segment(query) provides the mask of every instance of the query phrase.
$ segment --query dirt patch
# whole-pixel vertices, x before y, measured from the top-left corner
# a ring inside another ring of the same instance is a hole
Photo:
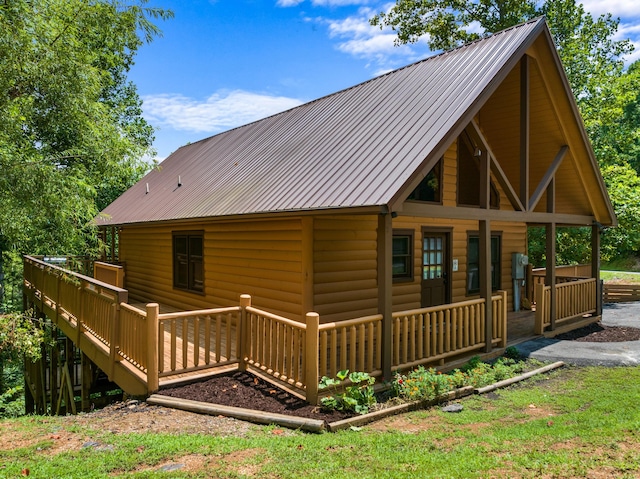
[[[640,340],[640,329],[631,327],[609,326],[603,325],[599,322],[581,328],[555,336],[555,339],[576,341],[583,342],[612,342],[635,341]]]

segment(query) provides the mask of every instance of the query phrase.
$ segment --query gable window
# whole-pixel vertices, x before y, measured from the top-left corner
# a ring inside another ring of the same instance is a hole
[[[480,159],[467,136],[463,133],[458,139],[458,144],[457,148],[458,152],[458,174],[457,189],[458,205],[467,206],[480,206]],[[495,209],[499,208],[499,193],[492,180],[490,183],[490,207]]]
[[[413,279],[413,244],[414,234],[413,230],[394,230],[392,241],[392,273],[394,281],[409,281]]]
[[[173,234],[173,284],[175,288],[200,293],[204,292],[203,277],[203,232],[180,232]]]
[[[406,198],[409,200],[434,203],[442,203],[442,193],[441,189],[442,181],[442,159],[440,159],[432,169],[411,194]]]
[[[480,275],[480,263],[479,238],[477,234],[470,234],[468,237],[467,276],[467,294],[475,294],[479,293],[480,289],[479,279]],[[498,290],[501,284],[500,268],[501,252],[501,237],[498,233],[491,236],[491,285],[493,291]]]

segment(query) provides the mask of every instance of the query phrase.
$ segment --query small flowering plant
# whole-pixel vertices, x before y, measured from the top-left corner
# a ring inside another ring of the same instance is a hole
[[[458,383],[463,383],[463,378],[459,377],[462,373],[458,371],[456,376],[441,373],[432,368],[427,369],[421,366],[405,374],[396,374],[392,384],[392,389],[396,395],[410,401],[425,399],[433,399],[459,386]]]

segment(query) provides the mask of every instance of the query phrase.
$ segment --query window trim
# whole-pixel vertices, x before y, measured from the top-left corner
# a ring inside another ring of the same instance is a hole
[[[200,295],[205,295],[204,250],[204,231],[172,231],[172,284],[174,289]],[[187,285],[186,287],[179,284],[178,279],[177,265],[179,260],[176,250],[176,239],[180,237],[185,237],[187,245],[186,261],[187,263]],[[199,262],[202,273],[202,289],[199,289],[194,286],[195,281],[192,281],[192,266],[194,261]],[[189,250],[190,246],[190,242],[192,238],[200,238],[202,245],[202,254],[198,260],[197,255],[192,255]]]
[[[496,273],[496,285],[493,284],[493,278],[491,288],[493,292],[497,291],[501,289],[502,275],[502,250],[503,246],[502,235],[502,231],[491,231],[491,241],[497,238],[499,253],[496,261],[491,260],[491,265],[495,267],[493,269]],[[470,267],[470,238],[477,238],[479,243],[479,231],[467,231],[467,242],[466,275],[465,286],[466,296],[474,296],[479,294],[481,290],[471,290],[469,277]],[[479,262],[478,264],[478,272],[479,270]]]
[[[393,283],[413,282],[414,278],[415,246],[415,231],[412,229],[393,229],[392,236],[392,244],[393,242],[393,238],[407,237],[409,241],[409,251],[407,255],[402,255],[403,258],[408,256],[408,272],[398,275],[393,273],[393,260],[394,256],[399,256],[393,254],[393,244],[392,247],[392,279]]]

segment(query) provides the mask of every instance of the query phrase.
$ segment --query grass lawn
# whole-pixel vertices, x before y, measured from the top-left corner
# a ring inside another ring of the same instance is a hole
[[[329,478],[375,477],[386,478],[638,478],[640,472],[640,367],[624,368],[564,368],[492,394],[461,399],[462,413],[444,413],[437,408],[395,416],[359,429],[332,434],[309,434],[272,427],[255,426],[238,435],[226,431],[220,434],[117,433],[88,420],[80,421],[76,418],[32,417],[0,421],[0,477],[116,477]],[[158,468],[169,463],[184,464],[180,470],[163,472]],[[101,447],[80,447],[92,441]],[[194,415],[192,421],[203,421],[206,417]]]
[[[600,271],[600,278],[605,282],[614,282],[630,284],[640,284],[640,273],[632,273],[620,271]]]

